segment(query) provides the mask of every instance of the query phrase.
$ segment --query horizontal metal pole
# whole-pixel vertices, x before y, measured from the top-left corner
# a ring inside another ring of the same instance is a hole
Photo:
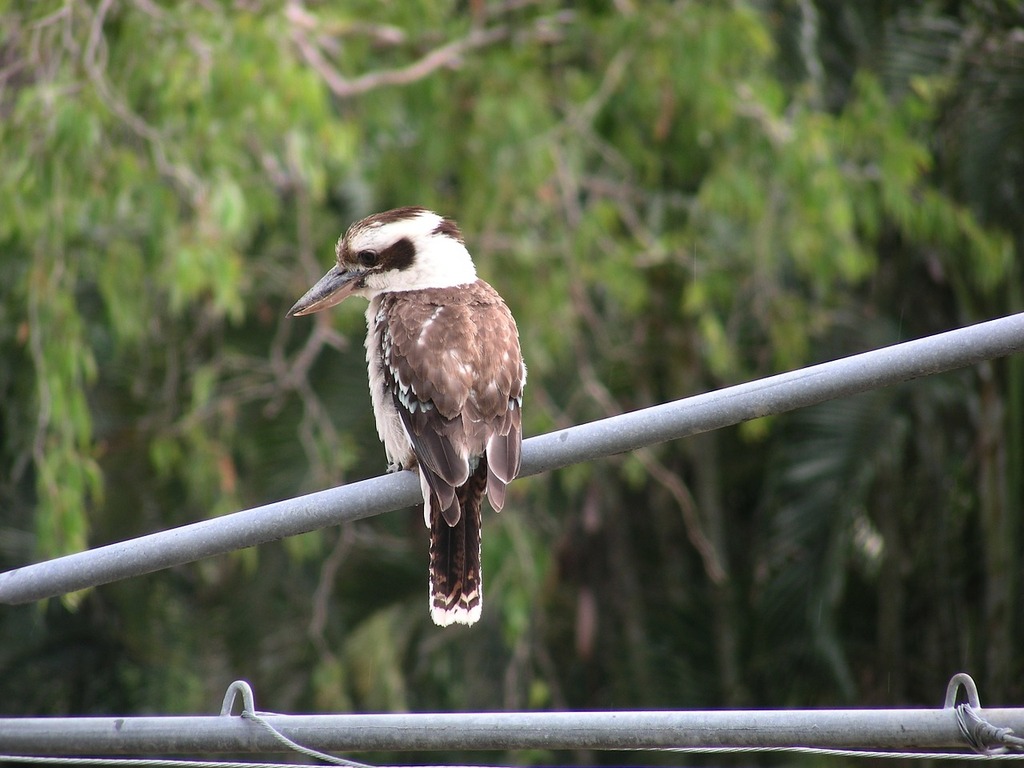
[[[523,475],[530,475],[655,444],[917,378],[959,368],[1024,350],[1024,317],[1023,313],[904,343],[534,437],[523,442]],[[371,479],[152,534],[0,573],[0,602],[11,604],[33,601],[198,560],[202,558],[413,505],[419,501],[419,485],[412,473],[404,472]]]
[[[305,747],[330,752],[456,750],[580,749],[615,750],[709,747],[807,747],[892,750],[942,750],[966,748],[952,709],[912,709],[878,710],[830,710],[664,711],[302,715],[266,715],[264,719],[282,734]],[[239,716],[169,716],[157,717],[18,718],[0,720],[0,754],[45,755],[96,755],[281,752],[286,749],[264,728]],[[1024,708],[977,710],[991,724],[1024,733]]]

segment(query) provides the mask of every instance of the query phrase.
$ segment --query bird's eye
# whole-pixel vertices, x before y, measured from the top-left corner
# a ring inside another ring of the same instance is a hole
[[[372,267],[376,265],[378,260],[378,256],[376,252],[371,250],[363,250],[356,253],[356,258],[359,264],[365,267]]]

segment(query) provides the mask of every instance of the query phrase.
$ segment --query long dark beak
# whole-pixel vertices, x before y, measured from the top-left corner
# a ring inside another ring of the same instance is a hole
[[[336,305],[352,294],[357,289],[359,280],[364,274],[353,270],[344,270],[336,265],[329,270],[318,282],[303,295],[287,313],[287,317],[301,316],[317,312]]]

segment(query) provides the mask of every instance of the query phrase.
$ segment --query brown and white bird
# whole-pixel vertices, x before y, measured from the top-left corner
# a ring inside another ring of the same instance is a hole
[[[417,469],[424,501],[424,519],[430,530],[430,613],[436,625],[472,624],[480,618],[482,602],[481,545],[481,503],[485,491],[495,511],[502,510],[507,486],[520,469],[522,395],[526,376],[515,320],[499,294],[478,276],[457,224],[421,207],[406,207],[372,215],[352,225],[336,245],[337,263],[290,309],[288,316],[305,315],[331,307],[352,295],[368,298],[366,349],[370,390],[376,425],[392,470]]]

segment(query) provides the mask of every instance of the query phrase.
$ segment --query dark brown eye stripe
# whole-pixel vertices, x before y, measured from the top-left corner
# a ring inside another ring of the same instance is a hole
[[[412,263],[414,259],[416,251],[415,247],[411,240],[407,238],[401,238],[393,244],[380,253],[379,264],[386,270],[403,270],[408,268]]]

